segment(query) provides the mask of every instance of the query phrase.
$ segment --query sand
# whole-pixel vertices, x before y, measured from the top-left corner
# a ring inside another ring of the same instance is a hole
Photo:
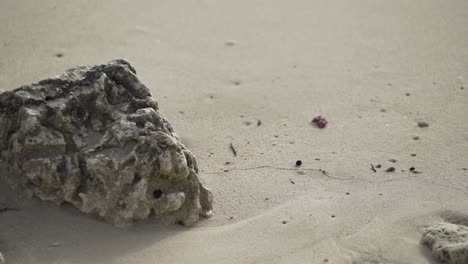
[[[241,263],[433,263],[430,251],[419,243],[424,226],[448,219],[447,215],[468,213],[468,22],[468,2],[463,0],[367,1],[221,1],[35,1],[1,0],[0,5],[0,88],[7,90],[57,74],[75,65],[104,63],[115,57],[128,58],[159,102],[160,108],[198,159],[200,174],[215,195],[214,216],[190,228],[163,225],[149,221],[124,229],[118,229],[98,219],[83,215],[72,208],[61,208],[35,201],[16,201],[2,183],[0,204],[18,209],[0,212],[0,249],[7,263]],[[327,127],[320,130],[309,123],[319,113],[328,119]],[[228,145],[232,143],[238,152],[235,158]],[[371,170],[371,165],[383,165],[376,173]],[[418,127],[420,120],[428,123],[429,127]],[[299,158],[303,163],[299,169],[294,166]],[[384,172],[389,167],[395,167],[395,173]],[[420,174],[408,171],[413,165]]]

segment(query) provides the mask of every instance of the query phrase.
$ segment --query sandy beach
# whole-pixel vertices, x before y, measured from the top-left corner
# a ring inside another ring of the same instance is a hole
[[[124,58],[133,64],[139,77],[150,89],[160,108],[184,143],[197,157],[201,177],[214,194],[213,217],[201,221],[193,227],[164,224],[149,220],[124,228],[117,228],[93,216],[85,215],[70,207],[60,207],[35,200],[18,200],[5,183],[0,181],[0,206],[13,209],[0,211],[0,249],[7,264],[164,263],[394,263],[403,264],[434,263],[430,250],[420,244],[422,228],[436,222],[468,220],[468,0],[327,1],[245,1],[188,0],[184,1],[67,1],[1,0],[0,5],[0,89],[8,90],[58,74],[71,67],[105,63],[115,58]],[[328,118],[327,128],[319,129],[310,122],[317,114]],[[417,122],[426,122],[428,127],[419,127]],[[297,160],[303,161],[300,167],[294,166]],[[231,144],[238,154],[233,155]]]

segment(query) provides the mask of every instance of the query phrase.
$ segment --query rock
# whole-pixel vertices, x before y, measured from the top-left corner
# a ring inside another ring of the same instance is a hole
[[[429,124],[428,123],[423,121],[419,121],[418,124],[419,127],[424,128],[429,126]]]
[[[432,250],[432,254],[435,259],[443,263],[458,264],[464,264],[468,263],[468,227],[449,223],[439,223],[425,229],[421,241],[422,244],[427,246]]]
[[[5,263],[5,260],[2,253],[0,251],[0,263]]]
[[[40,199],[58,204],[69,203],[85,213],[97,215],[118,226],[127,224],[153,216],[192,226],[201,216],[211,216],[212,194],[200,181],[196,158],[180,141],[169,122],[159,111],[157,102],[152,98],[149,89],[137,78],[135,69],[125,60],[114,60],[107,64],[90,67],[83,66],[70,69],[60,76],[47,79],[0,94],[0,162],[8,171],[10,180]]]

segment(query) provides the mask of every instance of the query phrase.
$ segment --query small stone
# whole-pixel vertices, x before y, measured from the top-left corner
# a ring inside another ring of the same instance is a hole
[[[297,160],[296,162],[296,166],[298,166],[298,167],[302,165],[302,161],[301,160]]]
[[[418,124],[419,127],[424,128],[429,126],[429,124],[428,123],[423,121],[419,121]]]
[[[306,173],[302,170],[298,170],[297,173],[298,174],[303,175]]]
[[[398,162],[397,161],[396,159],[389,159],[389,162],[394,163]]]
[[[410,155],[413,157],[416,157],[416,154],[414,153]]]
[[[346,195],[350,195],[350,193],[348,192],[346,192]]]
[[[414,171],[415,169],[415,167],[410,167],[409,169],[410,171]]]
[[[414,140],[418,140],[421,138],[418,136],[413,136],[412,139]]]
[[[328,122],[325,117],[323,117],[319,115],[319,116],[314,117],[312,121],[312,123],[315,123],[317,127],[321,129],[325,128]]]
[[[378,164],[374,167],[379,168],[383,167],[382,166],[381,164]]]
[[[287,221],[284,220],[283,222],[282,220],[282,224],[287,224]]]
[[[395,170],[395,168],[394,167],[390,167],[386,169],[386,172],[394,172]]]

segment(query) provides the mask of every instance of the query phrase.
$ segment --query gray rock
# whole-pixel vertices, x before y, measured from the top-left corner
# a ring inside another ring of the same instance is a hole
[[[204,187],[199,178],[196,158],[181,142],[168,121],[159,111],[157,102],[152,98],[149,89],[137,78],[135,69],[125,60],[115,60],[107,64],[90,67],[78,67],[67,70],[64,74],[0,94],[0,161],[9,173],[9,182],[13,182],[41,200],[52,202],[56,204],[70,203],[85,213],[97,215],[116,225],[124,225],[152,216],[191,226],[202,216],[210,216],[212,207],[212,192]]]
[[[421,243],[427,246],[432,250],[432,254],[435,259],[443,263],[458,264],[464,264],[468,263],[468,227],[449,223],[439,223],[425,229],[422,238]]]

